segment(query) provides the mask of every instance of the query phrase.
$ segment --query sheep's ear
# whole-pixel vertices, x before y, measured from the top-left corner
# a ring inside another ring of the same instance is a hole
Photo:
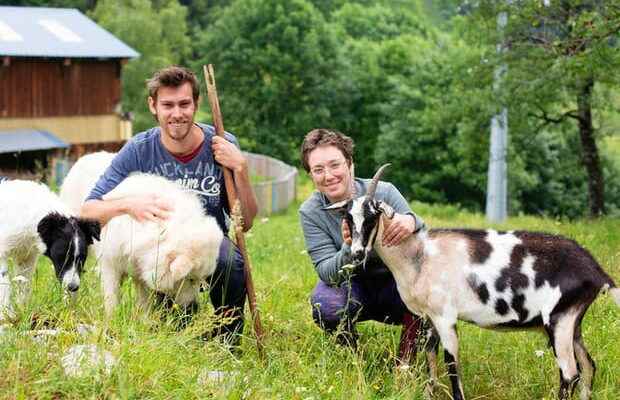
[[[85,234],[87,242],[89,245],[93,244],[93,239],[100,241],[100,235],[101,227],[99,222],[94,220],[84,219],[78,219],[78,225],[81,230]]]
[[[173,282],[177,282],[183,279],[188,275],[192,268],[192,264],[189,258],[185,255],[181,255],[174,258],[169,267],[171,275]]]
[[[39,222],[37,227],[37,231],[42,240],[48,248],[54,239],[57,232],[61,230],[64,225],[68,222],[67,217],[55,212],[54,212],[47,215]]]
[[[343,214],[347,211],[348,211],[350,203],[350,200],[342,200],[344,201],[337,202],[330,205],[326,207],[323,207],[323,210],[329,211],[329,212],[337,214]]]
[[[394,216],[395,212],[393,208],[389,205],[383,202],[379,202],[378,206],[377,207],[379,211],[385,215],[388,219],[392,219]]]

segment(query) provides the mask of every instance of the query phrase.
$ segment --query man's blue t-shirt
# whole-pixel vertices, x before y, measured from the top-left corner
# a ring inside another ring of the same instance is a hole
[[[134,172],[150,173],[165,177],[178,183],[186,189],[199,194],[204,209],[207,214],[215,217],[219,225],[224,232],[228,231],[227,217],[228,207],[222,167],[214,159],[211,146],[211,140],[215,133],[214,129],[211,125],[197,124],[203,131],[205,138],[200,151],[193,159],[186,163],[180,161],[173,157],[163,145],[160,139],[161,131],[159,126],[138,134],[126,143],[100,178],[86,200],[100,199],[118,185],[121,181]],[[237,140],[232,134],[226,133],[225,138],[239,147]]]

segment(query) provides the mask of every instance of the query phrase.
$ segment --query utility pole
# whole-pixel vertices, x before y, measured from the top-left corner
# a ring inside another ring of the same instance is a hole
[[[490,153],[488,171],[486,209],[486,217],[488,221],[495,223],[503,222],[507,216],[507,165],[506,158],[507,154],[508,120],[507,111],[506,107],[502,107],[501,111],[492,117],[491,122]],[[497,53],[500,54],[504,51],[503,32],[507,22],[507,12],[502,12],[497,16],[498,30],[500,33],[501,41],[497,46]],[[501,65],[495,70],[494,77],[494,91],[498,93],[503,77],[507,69],[506,65]]]

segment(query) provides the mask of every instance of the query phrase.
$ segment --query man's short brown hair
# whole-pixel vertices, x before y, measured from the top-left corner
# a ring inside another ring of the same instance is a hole
[[[150,98],[151,96],[156,102],[158,91],[161,87],[179,87],[188,81],[191,84],[194,103],[198,103],[200,93],[199,88],[199,84],[196,75],[190,70],[186,68],[178,66],[170,66],[157,71],[146,83]]]
[[[328,129],[318,128],[307,133],[301,147],[301,158],[304,169],[308,172],[310,172],[310,167],[308,163],[309,154],[316,148],[324,146],[333,146],[339,149],[345,158],[349,166],[353,163],[353,154],[354,144],[352,139],[340,132]]]

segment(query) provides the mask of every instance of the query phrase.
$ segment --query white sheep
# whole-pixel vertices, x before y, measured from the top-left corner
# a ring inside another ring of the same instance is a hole
[[[103,229],[101,246],[98,250],[102,272],[102,279],[106,309],[109,314],[117,302],[117,296],[121,279],[130,272],[137,285],[139,300],[143,305],[147,295],[146,288],[166,295],[184,307],[195,302],[202,282],[214,272],[220,245],[224,235],[212,216],[205,216],[200,201],[196,195],[181,188],[178,184],[162,177],[146,174],[136,174],[127,178],[113,190],[104,196],[104,200],[116,199],[131,195],[158,194],[175,207],[169,217],[160,223],[147,222],[139,223],[127,215],[112,218]],[[128,264],[132,264],[133,268],[129,271]]]
[[[350,228],[352,239],[351,252],[355,264],[361,266],[371,250],[375,250],[394,276],[400,296],[411,312],[426,316],[434,326],[426,348],[431,379],[428,391],[432,394],[432,385],[436,380],[436,356],[439,339],[443,345],[454,399],[463,399],[464,395],[458,368],[458,341],[456,329],[457,320],[465,321],[487,328],[538,328],[545,331],[553,348],[560,371],[559,399],[569,399],[578,380],[581,386],[581,400],[588,400],[591,396],[595,365],[582,340],[580,324],[587,309],[601,291],[609,290],[620,306],[620,291],[587,250],[572,240],[560,236],[526,231],[503,232],[465,229],[423,230],[397,246],[386,247],[381,243],[382,232],[390,223],[393,212],[390,206],[373,198],[384,165],[376,174],[366,196],[333,204],[326,208],[342,213]]]
[[[63,181],[59,195],[61,200],[76,214],[80,213],[82,205],[99,178],[110,164],[116,154],[103,151],[85,155],[77,160]]]
[[[137,300],[141,306],[146,307],[149,293],[155,292],[163,295],[184,307],[194,307],[202,282],[214,272],[223,234],[214,217],[205,215],[199,199],[196,194],[185,190],[178,184],[165,178],[150,174],[137,173],[129,176],[111,191],[104,196],[104,200],[118,199],[126,196],[143,195],[157,195],[174,207],[168,218],[159,222],[137,222],[128,215],[113,217],[102,229],[101,240],[95,247],[100,269],[106,316],[110,317],[119,301],[120,285],[127,276],[131,276],[137,290]],[[61,190],[62,198],[74,207],[79,207],[90,191],[99,176],[105,171],[114,154],[96,153],[82,157],[70,171]]]

